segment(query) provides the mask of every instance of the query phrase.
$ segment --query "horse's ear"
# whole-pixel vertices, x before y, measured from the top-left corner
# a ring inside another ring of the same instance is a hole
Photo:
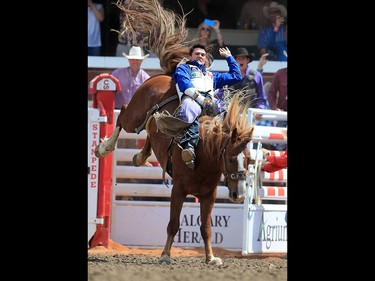
[[[238,128],[234,128],[233,132],[232,130],[231,138],[231,142],[234,143],[236,142],[238,134],[237,129]]]

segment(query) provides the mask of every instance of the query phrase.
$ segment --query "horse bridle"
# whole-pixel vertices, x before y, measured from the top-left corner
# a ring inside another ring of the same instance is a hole
[[[229,182],[229,180],[246,180],[246,174],[245,170],[243,171],[229,172],[227,171],[226,162],[226,157],[225,155],[226,147],[228,143],[230,138],[230,134],[227,134],[227,136],[222,149],[220,153],[221,156],[223,156],[224,166],[224,173],[223,171],[224,177],[224,182],[225,186],[228,186]]]

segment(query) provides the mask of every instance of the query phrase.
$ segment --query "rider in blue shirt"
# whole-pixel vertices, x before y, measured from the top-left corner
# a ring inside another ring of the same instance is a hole
[[[180,106],[176,117],[185,122],[190,124],[187,128],[186,132],[179,143],[182,150],[182,159],[190,169],[194,169],[195,165],[194,162],[196,157],[195,150],[199,140],[199,122],[196,118],[201,115],[203,110],[213,116],[225,111],[225,104],[223,100],[219,99],[214,96],[214,91],[226,85],[231,85],[241,80],[242,77],[239,66],[228,48],[219,48],[220,55],[225,58],[228,64],[229,71],[225,73],[210,71],[206,68],[208,60],[205,46],[200,44],[195,44],[190,48],[189,53],[190,57],[188,61],[182,61],[177,67],[175,72],[172,76],[176,83],[176,86],[180,101]]]

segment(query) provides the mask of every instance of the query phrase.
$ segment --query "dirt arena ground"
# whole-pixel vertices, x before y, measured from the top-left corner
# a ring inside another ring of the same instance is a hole
[[[163,249],[149,249],[129,248],[111,241],[108,248],[100,246],[88,249],[88,281],[186,281],[210,281],[212,280],[217,281],[221,280],[230,281],[234,280],[269,281],[287,281],[287,260],[284,254],[253,254],[246,256],[242,256],[240,252],[227,251],[219,248],[214,249],[214,255],[223,259],[223,265],[216,267],[206,265],[204,261],[204,252],[203,248],[189,248],[187,249],[172,247],[172,264],[168,265],[161,265],[157,263]]]

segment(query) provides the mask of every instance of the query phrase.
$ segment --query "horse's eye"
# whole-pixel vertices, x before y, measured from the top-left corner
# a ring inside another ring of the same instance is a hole
[[[237,159],[236,157],[230,157],[229,159],[229,163],[233,164]]]

